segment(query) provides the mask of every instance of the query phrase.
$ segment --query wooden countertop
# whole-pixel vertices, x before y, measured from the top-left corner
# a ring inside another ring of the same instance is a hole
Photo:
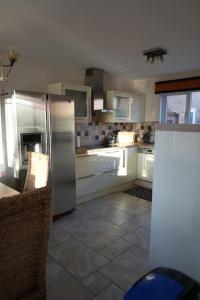
[[[92,155],[97,155],[97,153],[102,152],[106,150],[107,151],[111,151],[124,148],[133,147],[151,148],[151,149],[155,146],[152,144],[134,143],[131,143],[127,144],[116,144],[112,147],[113,146],[107,147],[103,147],[105,146],[99,147],[84,147],[76,148],[76,157],[82,157]]]
[[[19,192],[13,189],[2,183],[0,183],[0,198],[12,196],[19,194]]]
[[[196,124],[155,124],[155,130],[162,131],[172,131],[189,132],[200,132],[200,125]]]

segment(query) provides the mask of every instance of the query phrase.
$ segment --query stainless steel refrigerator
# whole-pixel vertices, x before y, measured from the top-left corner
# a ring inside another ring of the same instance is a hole
[[[50,155],[49,169],[50,168],[49,184],[52,188],[53,192],[53,205],[55,214],[61,214],[74,209],[76,205],[75,166],[75,145],[74,102],[69,100],[64,96],[47,94],[34,92],[18,91],[13,91],[0,101],[0,119],[1,123],[0,142],[0,149],[2,147],[0,173],[0,180],[14,187],[17,185],[22,189],[27,166],[27,152],[31,151],[41,152]]]

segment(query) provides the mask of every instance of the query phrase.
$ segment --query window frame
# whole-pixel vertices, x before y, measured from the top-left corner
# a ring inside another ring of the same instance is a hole
[[[190,112],[192,100],[192,93],[195,92],[200,92],[200,90],[193,90],[191,91],[184,91],[178,92],[164,93],[160,95],[160,99],[161,103],[160,108],[160,123],[162,123],[166,124],[167,122],[167,97],[169,96],[184,95],[182,94],[186,95],[186,105],[185,120],[184,124],[193,124]]]

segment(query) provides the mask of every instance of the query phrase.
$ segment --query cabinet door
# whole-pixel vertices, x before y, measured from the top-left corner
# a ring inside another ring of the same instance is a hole
[[[129,119],[130,111],[129,112],[130,104],[130,98],[126,97],[119,96],[115,96],[113,102],[114,100],[114,104],[115,118],[121,120],[127,120]]]
[[[137,147],[130,147],[128,148],[123,148],[118,150],[108,151],[103,152],[96,156],[81,157],[76,159],[76,183],[77,197],[81,197],[90,194],[109,188],[128,182],[136,180],[137,160]]]
[[[48,88],[50,93],[56,94],[60,94],[64,95],[68,98],[66,99],[72,100],[74,101],[75,111],[75,115],[76,121],[83,122],[90,122],[91,116],[91,88],[86,86],[82,86],[74,84],[62,83],[56,83],[54,84],[50,84]]]
[[[138,154],[138,148],[136,147],[130,147],[128,148],[127,149],[127,181],[136,180],[137,174],[137,170]]]
[[[133,102],[131,104],[131,121],[136,122],[144,122],[145,120],[145,98],[144,96],[140,96],[136,95],[134,98]]]
[[[78,157],[76,160],[76,178],[77,178],[81,179],[85,177],[89,177],[92,175],[100,174],[111,172],[114,170],[118,170],[121,166],[123,158],[123,154],[122,150],[114,150],[116,151],[112,151],[98,152],[98,155],[94,155],[82,157]]]
[[[81,91],[72,90],[68,89],[65,89],[65,94],[69,100],[73,100],[74,101],[75,109],[75,117],[78,118],[86,118],[87,116],[87,92]]]
[[[153,182],[153,173],[154,159],[154,155],[152,154],[148,154],[138,153],[138,160],[137,173],[137,177],[138,179],[150,182]]]

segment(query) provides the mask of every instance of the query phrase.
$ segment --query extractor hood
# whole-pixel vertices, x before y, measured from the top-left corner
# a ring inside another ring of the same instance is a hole
[[[95,112],[113,112],[113,110],[111,109],[107,109],[106,106],[106,92],[104,88],[104,81],[105,71],[102,70],[97,68],[88,68],[90,69],[86,69],[85,76],[85,85],[90,86],[92,89],[92,111]]]

